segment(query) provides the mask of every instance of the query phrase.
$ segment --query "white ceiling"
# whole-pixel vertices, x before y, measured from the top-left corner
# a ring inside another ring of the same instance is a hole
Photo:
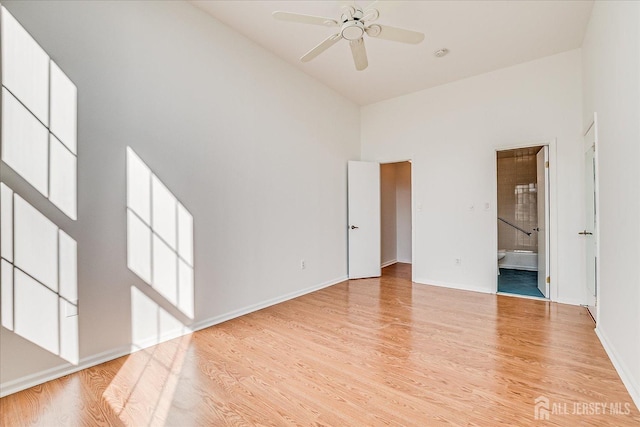
[[[271,13],[279,10],[339,19],[342,7],[349,1],[212,1],[192,0],[193,4],[308,74],[360,105],[368,104],[475,75],[580,47],[594,1],[561,0],[549,1],[536,0],[486,1],[377,1],[375,7],[381,12],[377,23],[424,32],[426,40],[417,45],[404,44],[365,36],[369,67],[363,71],[355,70],[348,41],[342,40],[309,63],[300,63],[299,57],[330,35],[337,32],[335,28],[278,21],[272,18]],[[432,53],[441,48],[448,48],[451,52],[443,58],[436,58]],[[369,1],[355,2],[361,6],[367,6]]]

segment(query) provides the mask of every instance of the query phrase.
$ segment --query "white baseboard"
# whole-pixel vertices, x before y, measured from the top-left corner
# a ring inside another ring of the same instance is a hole
[[[310,287],[274,298],[255,304],[220,315],[196,322],[190,326],[195,331],[199,330],[245,315],[291,299],[337,284],[349,279],[346,275],[341,277]]]
[[[570,305],[579,306],[583,306],[587,302],[585,301],[580,299],[570,298],[559,298],[554,300],[550,299],[551,301],[556,303]]]
[[[528,295],[514,294],[509,293],[497,292],[496,295],[502,296],[510,298],[515,298],[528,299],[542,301],[551,301],[546,299],[542,297],[532,296]]]
[[[142,342],[125,346],[81,359],[77,365],[65,364],[19,378],[0,384],[0,398],[26,389],[91,367],[120,357],[128,355],[145,348],[200,330],[285,301],[325,288],[347,280],[347,275],[320,284],[274,298],[217,316],[197,322],[191,325],[165,333],[158,339],[153,338]]]
[[[447,288],[468,291],[484,293],[495,293],[490,290],[478,288],[463,284],[450,283],[433,280],[414,277],[412,282],[425,285],[429,285]]]
[[[499,268],[516,270],[531,271],[538,271],[537,265],[536,267],[522,265],[514,264],[498,264]]]
[[[120,348],[100,353],[96,355],[81,359],[77,365],[65,364],[32,374],[10,381],[0,384],[0,398],[26,389],[79,371],[129,354],[131,354],[131,346],[125,346]]]
[[[385,268],[386,267],[394,264],[398,262],[398,260],[396,259],[392,259],[394,260],[391,260],[384,262],[381,264],[381,268]]]
[[[165,331],[158,337],[150,337],[142,340],[136,343],[132,343],[130,346],[130,352],[131,354],[136,352],[170,340],[184,336],[189,334],[193,332],[192,326],[183,326],[169,331]]]
[[[627,366],[620,358],[614,348],[606,337],[602,330],[596,327],[595,332],[613,365],[630,395],[638,410],[640,410],[640,384],[632,376]]]

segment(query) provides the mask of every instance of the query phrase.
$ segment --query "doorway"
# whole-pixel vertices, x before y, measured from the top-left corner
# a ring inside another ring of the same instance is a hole
[[[498,266],[497,289],[498,293],[548,299],[550,294],[549,206],[549,149],[547,144],[507,150],[500,150],[496,152],[497,176],[497,218]]]
[[[379,277],[383,266],[388,266],[398,262],[410,264],[413,256],[412,203],[412,165],[410,160],[383,164],[377,162],[355,161],[348,161],[348,225],[348,278],[353,279]]]
[[[381,252],[380,263],[382,268],[397,263],[412,264],[412,211],[411,190],[412,164],[409,160],[400,162],[380,164],[380,195],[381,217]]]

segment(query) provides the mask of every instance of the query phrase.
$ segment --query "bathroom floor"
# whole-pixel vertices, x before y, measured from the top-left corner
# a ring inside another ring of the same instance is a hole
[[[532,296],[544,298],[544,296],[537,287],[537,281],[538,273],[535,271],[531,271],[508,269],[501,268],[498,278],[498,292],[510,293],[520,295]]]

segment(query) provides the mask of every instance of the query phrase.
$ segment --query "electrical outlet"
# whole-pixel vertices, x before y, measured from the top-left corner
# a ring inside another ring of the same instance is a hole
[[[455,265],[459,266],[460,265],[462,264],[462,259],[460,258],[456,258],[455,261]]]
[[[306,267],[305,260],[303,259],[301,259],[300,263],[300,267],[301,269],[305,269]]]

